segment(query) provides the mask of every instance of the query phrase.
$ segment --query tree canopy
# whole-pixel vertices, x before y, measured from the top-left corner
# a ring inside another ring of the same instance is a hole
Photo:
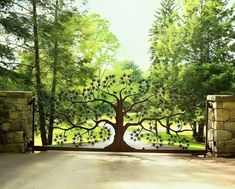
[[[234,35],[234,8],[228,6],[228,1],[206,0],[197,0],[199,1],[187,0],[178,1],[173,0],[162,1],[161,8],[156,13],[156,17],[150,32],[151,44],[150,51],[152,60],[151,77],[155,84],[164,89],[164,102],[158,99],[156,101],[164,111],[168,112],[180,110],[183,110],[201,103],[200,108],[186,118],[189,123],[197,122],[201,127],[202,132],[205,121],[205,100],[207,95],[212,94],[234,94]]]
[[[2,90],[33,90],[37,99],[39,114],[39,122],[43,144],[52,143],[52,131],[54,119],[54,112],[43,105],[48,103],[52,108],[55,103],[55,98],[59,91],[81,87],[94,77],[92,76],[101,72],[103,65],[108,64],[115,59],[115,53],[119,47],[119,43],[116,37],[110,30],[108,21],[103,19],[97,14],[92,14],[80,11],[74,5],[72,1],[33,1],[10,0],[1,2],[0,29],[2,35],[0,43],[0,69],[2,81],[0,85]]]
[[[208,94],[235,94],[235,73],[234,69],[235,63],[234,7],[228,5],[229,0],[162,0],[160,8],[156,10],[153,24],[149,31],[150,53],[151,68],[146,72],[142,71],[132,60],[122,60],[118,53],[121,44],[110,28],[110,23],[100,15],[96,13],[90,13],[85,6],[88,0],[80,1],[76,4],[71,0],[2,0],[0,6],[0,90],[32,90],[36,99],[37,114],[36,119],[36,125],[40,133],[43,145],[53,144],[53,130],[57,127],[58,105],[61,111],[71,115],[73,119],[80,117],[80,120],[71,120],[64,116],[73,127],[85,120],[94,122],[96,126],[107,123],[113,126],[115,132],[124,134],[128,124],[137,125],[147,132],[141,121],[135,123],[130,121],[134,117],[127,114],[132,112],[137,120],[140,114],[145,114],[147,110],[150,115],[141,118],[151,122],[151,128],[157,128],[157,125],[162,125],[166,130],[168,136],[175,132],[173,124],[179,121],[185,122],[192,127],[194,138],[201,142],[203,141],[202,134],[205,121],[205,99]],[[188,113],[180,120],[171,116],[184,111],[197,107]],[[71,102],[75,109],[68,112],[66,108]],[[75,96],[84,106],[80,106],[73,102]],[[135,130],[131,137],[136,140],[140,137],[134,137],[139,131]],[[157,115],[164,117],[164,121],[158,120]],[[106,139],[108,130],[104,130]],[[116,130],[118,124],[122,129]],[[112,122],[115,116],[116,122]],[[146,86],[149,90],[144,90]],[[149,100],[151,95],[151,104]],[[77,115],[74,115],[76,109]]]

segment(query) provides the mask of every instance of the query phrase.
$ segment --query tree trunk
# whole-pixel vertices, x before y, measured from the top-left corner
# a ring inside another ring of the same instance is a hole
[[[50,108],[51,108],[49,117],[49,121],[48,136],[48,143],[51,144],[52,144],[53,134],[54,118],[55,110],[54,112],[55,104],[56,87],[57,85],[57,58],[54,58],[53,72],[53,76],[51,92]],[[56,49],[58,44],[56,42],[55,47]]]
[[[201,122],[198,124],[198,127],[197,140],[195,141],[200,142],[204,142],[204,124],[205,123]]]
[[[193,134],[192,132],[192,136],[196,141],[197,135],[197,129],[196,131],[197,127],[197,123],[194,121],[192,124],[192,128]]]
[[[36,91],[38,104],[39,114],[39,121],[40,129],[42,144],[45,145],[47,144],[46,132],[45,125],[45,116],[43,102],[43,92],[41,80],[40,62],[39,53],[38,34],[37,15],[36,4],[36,0],[32,0],[31,2],[33,7],[33,26],[34,44],[35,61],[36,77]]]
[[[134,150],[133,148],[126,144],[123,137],[124,137],[125,132],[127,128],[128,127],[124,127],[124,122],[123,105],[123,101],[121,100],[119,101],[118,102],[117,107],[115,111],[116,111],[116,122],[114,126],[115,133],[114,138],[114,140],[112,144],[104,148],[107,150],[114,151],[129,151]]]
[[[51,109],[50,111],[49,120],[48,137],[48,144],[52,145],[53,135],[54,118],[55,110],[54,112],[55,104],[55,99],[57,83],[57,73],[58,57],[58,36],[55,37],[54,46],[54,57],[52,74],[53,80],[52,78],[51,94],[50,105],[49,105]],[[55,25],[57,24],[58,10],[58,0],[56,0],[56,4],[55,11],[54,21]]]
[[[166,134],[170,134],[170,121],[168,117],[166,119],[166,127],[167,125],[166,130]]]
[[[155,123],[155,135],[158,136],[158,124],[156,120]]]
[[[107,150],[120,152],[121,151],[130,151],[135,150],[127,144],[126,143],[123,138],[126,130],[128,128],[124,127],[121,127],[117,125],[113,126],[115,127],[114,130],[115,128],[115,133],[113,143],[106,147],[104,148]]]

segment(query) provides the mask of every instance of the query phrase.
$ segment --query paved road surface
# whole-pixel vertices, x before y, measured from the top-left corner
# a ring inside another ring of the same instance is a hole
[[[44,152],[36,154],[0,154],[0,188],[3,189],[235,189],[235,159],[212,159],[184,156],[174,156],[154,154],[122,153],[106,153],[84,152],[58,152]]]

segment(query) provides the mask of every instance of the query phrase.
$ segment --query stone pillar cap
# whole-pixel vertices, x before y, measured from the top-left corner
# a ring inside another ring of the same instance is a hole
[[[23,97],[21,98],[27,97],[25,98],[30,97],[34,96],[33,95],[32,91],[0,91],[0,97],[7,97],[5,96],[10,97],[19,97],[17,98]]]
[[[230,101],[235,102],[235,96],[231,95],[208,95],[207,98],[207,100],[212,101],[219,101],[232,102]]]

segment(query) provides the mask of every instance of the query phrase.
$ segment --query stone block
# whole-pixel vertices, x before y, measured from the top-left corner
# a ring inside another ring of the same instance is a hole
[[[216,147],[215,151],[218,152],[224,152],[225,146],[225,142],[223,141],[217,141],[216,143]]]
[[[223,102],[223,108],[226,109],[235,109],[235,102]]]
[[[7,109],[7,111],[11,112],[9,111],[16,112],[18,111],[17,104],[9,104],[5,106],[7,107],[5,108],[4,106],[4,109]]]
[[[222,121],[218,122],[220,121],[215,121],[212,123],[213,129],[222,130],[224,129],[224,122],[220,122]]]
[[[28,99],[26,98],[19,98],[18,101],[19,104],[24,104],[24,105],[28,104]]]
[[[5,152],[15,152],[15,144],[6,144],[5,147]]]
[[[3,111],[3,104],[0,104],[0,113],[4,112]]]
[[[7,96],[7,92],[5,92],[1,91],[0,93],[0,97],[6,97]]]
[[[6,122],[9,118],[9,112],[7,111],[3,111],[5,112],[1,113],[1,117],[3,117]]]
[[[6,144],[7,142],[7,138],[6,134],[1,134],[0,138],[1,136],[1,144]]]
[[[8,152],[25,152],[25,148],[23,143],[20,143],[16,144],[6,144],[6,148],[5,151]]]
[[[230,115],[230,119],[233,119],[234,121],[235,117],[235,109],[233,109],[229,111]]]
[[[212,121],[212,123],[215,119],[215,117],[214,112],[213,112],[209,110],[208,115],[208,120]]]
[[[24,128],[23,130],[26,130],[29,129],[28,127],[30,126],[27,124],[27,120],[21,120],[20,124],[21,123],[21,128]],[[22,129],[21,130],[22,130]]]
[[[223,102],[219,101],[217,102],[213,102],[212,106],[214,109],[223,108]]]
[[[22,127],[21,121],[17,119],[18,120],[12,120],[11,123],[11,127],[9,131],[14,131],[23,130],[21,129]]]
[[[228,131],[233,131],[231,132],[235,131],[235,122],[227,122],[229,123],[224,123],[224,129]]]
[[[235,152],[235,144],[233,145],[226,145],[225,148],[224,152],[228,153],[232,153]]]
[[[26,113],[28,112],[23,111],[21,112],[20,113],[20,117],[22,120],[26,120],[28,118],[29,114]]]
[[[0,93],[0,97],[4,97],[19,98],[27,98],[32,97],[32,92],[30,91],[1,91]]]
[[[18,99],[16,98],[6,97],[8,98],[5,98],[4,102],[5,100],[5,104],[7,104],[7,107],[11,107],[13,104],[13,106],[17,104],[18,104]]]
[[[235,145],[235,138],[232,139],[227,141],[225,141],[225,145]]]
[[[4,144],[0,144],[0,152],[5,152],[5,145]]]
[[[209,120],[208,121],[208,129],[212,129],[213,127],[213,123],[215,123]]]
[[[0,117],[0,131],[2,128],[2,123],[4,122],[4,118],[2,117]]]
[[[19,113],[14,111],[13,113],[12,110],[9,114],[9,118],[12,119],[18,119],[19,117]]]
[[[13,132],[9,133],[7,133],[6,136],[7,143],[14,143],[15,139],[15,133]]]
[[[229,120],[230,116],[229,115],[229,110],[221,109],[216,109],[215,112],[215,120],[218,121],[225,121]]]
[[[21,104],[17,104],[17,109],[21,111],[30,111],[30,107],[31,108],[29,105]]]
[[[18,143],[24,143],[24,131],[17,131],[19,132],[15,132],[15,142]]]
[[[213,129],[209,129],[208,132],[208,140],[211,141],[214,139],[214,130]]]
[[[11,127],[11,123],[2,123],[2,130],[4,131],[8,131]]]
[[[214,132],[214,136],[216,141],[223,141],[232,139],[232,133],[228,131],[224,130],[215,130]]]
[[[214,142],[213,141],[209,141],[208,144],[209,148],[213,149],[214,147]]]

